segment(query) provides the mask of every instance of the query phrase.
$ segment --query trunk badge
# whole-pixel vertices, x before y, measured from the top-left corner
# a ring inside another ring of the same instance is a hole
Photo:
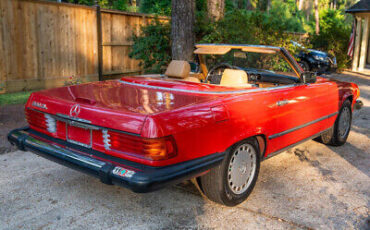
[[[73,117],[77,117],[79,115],[80,111],[80,109],[81,109],[79,104],[74,104],[76,105],[73,105],[70,111],[70,116]]]
[[[48,109],[46,104],[35,101],[33,101],[32,104],[32,106],[43,109],[47,110]]]

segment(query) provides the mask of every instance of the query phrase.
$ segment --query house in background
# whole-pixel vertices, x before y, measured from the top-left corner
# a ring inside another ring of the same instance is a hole
[[[352,67],[352,71],[360,72],[361,73],[370,74],[370,48],[369,41],[370,35],[369,37],[370,25],[370,0],[361,0],[345,11],[354,15],[356,22],[356,28],[354,49]]]

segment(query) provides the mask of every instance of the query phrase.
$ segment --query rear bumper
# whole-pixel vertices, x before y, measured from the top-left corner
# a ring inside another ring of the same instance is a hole
[[[97,151],[62,141],[37,132],[28,128],[12,130],[8,135],[9,142],[18,147],[18,149],[25,151],[30,151],[48,159],[69,167],[83,172],[98,178],[105,184],[113,184],[122,186],[130,189],[135,192],[148,192],[159,189],[167,185],[177,183],[196,176],[221,163],[224,157],[224,153],[217,153],[204,157],[164,167],[152,167],[110,156]]]
[[[356,100],[356,101],[354,105],[354,109],[356,110],[360,110],[363,106],[363,102],[360,100]]]

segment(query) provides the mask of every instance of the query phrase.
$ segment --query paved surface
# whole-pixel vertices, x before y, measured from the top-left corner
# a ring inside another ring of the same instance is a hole
[[[84,229],[88,226],[92,229],[176,229],[314,229],[370,229],[369,207],[370,203],[370,79],[363,77],[339,75],[335,77],[358,83],[361,89],[362,97],[365,106],[363,110],[355,113],[352,129],[347,144],[341,147],[330,147],[311,141],[263,162],[259,179],[255,188],[248,200],[240,205],[232,208],[220,206],[203,198],[192,183],[188,182],[148,194],[135,194],[123,188],[101,184],[98,180],[46,160],[28,152],[12,151],[0,155],[0,229]],[[2,107],[3,114],[7,107]]]

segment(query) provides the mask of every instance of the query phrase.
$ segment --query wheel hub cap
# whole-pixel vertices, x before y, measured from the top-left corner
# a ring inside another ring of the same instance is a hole
[[[341,113],[339,118],[338,125],[338,133],[341,138],[345,137],[347,135],[350,125],[350,112],[348,107],[344,107],[344,108]]]
[[[256,169],[256,155],[255,157],[256,152],[253,146],[249,144],[244,144],[235,149],[232,154],[228,169],[227,181],[230,189],[236,194],[240,194],[246,191],[251,183],[253,179]]]

